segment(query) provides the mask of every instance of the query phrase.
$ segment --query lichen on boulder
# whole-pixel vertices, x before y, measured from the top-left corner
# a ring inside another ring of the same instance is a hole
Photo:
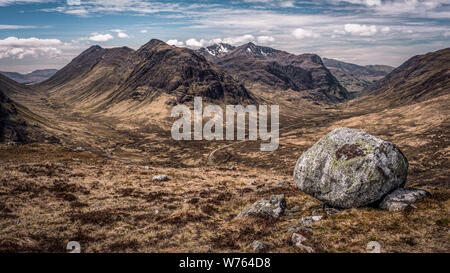
[[[378,201],[391,191],[404,186],[407,176],[408,162],[406,158],[397,146],[390,142],[380,139],[361,130],[346,128],[338,128],[327,134],[303,154],[297,161],[294,171],[294,179],[298,188],[331,206],[340,208],[361,207]]]

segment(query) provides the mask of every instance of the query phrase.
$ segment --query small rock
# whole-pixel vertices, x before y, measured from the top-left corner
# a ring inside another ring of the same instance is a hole
[[[152,170],[154,169],[149,166],[145,166],[144,169],[148,170]]]
[[[300,219],[302,226],[306,227],[310,227],[312,226],[314,222],[320,221],[323,217],[321,216],[310,216],[308,217],[304,217]]]
[[[8,144],[6,145],[11,146],[15,146],[18,144],[16,142],[10,141],[6,143]]]
[[[233,170],[233,171],[237,169],[235,166],[231,166],[230,168],[229,166],[229,170]]]
[[[126,160],[124,163],[128,165],[132,163],[132,161],[130,160]]]
[[[263,243],[259,241],[255,240],[254,242],[253,240],[252,247],[254,251],[261,251],[265,249],[266,247],[267,246]]]
[[[289,186],[290,184],[291,183],[286,181],[284,182],[280,182],[276,184],[278,187]]]
[[[167,175],[155,175],[152,180],[155,181],[168,181],[169,179]]]
[[[81,152],[86,150],[82,147],[76,147],[76,148],[72,150],[75,152]]]
[[[155,210],[154,213],[155,215],[159,214],[159,210]]]
[[[313,253],[314,251],[311,247],[303,245],[303,241],[304,243],[307,239],[302,235],[297,233],[293,233],[291,239],[292,243],[297,247],[302,249],[308,252],[309,253]]]
[[[62,163],[58,162],[53,164],[57,167],[62,167],[66,166]]]
[[[416,207],[412,204],[430,195],[430,193],[424,190],[408,188],[399,188],[386,196],[382,201],[378,207],[385,210],[394,211],[398,211],[403,210],[408,207]]]
[[[278,218],[283,214],[286,207],[286,201],[285,197],[282,193],[281,195],[273,195],[269,198],[264,198],[243,209],[237,217],[241,218],[249,216],[268,218]]]
[[[81,159],[77,158],[72,158],[73,161],[78,162],[82,162]]]
[[[256,181],[251,181],[253,182],[249,183],[249,185],[254,186],[258,185],[259,183]]]

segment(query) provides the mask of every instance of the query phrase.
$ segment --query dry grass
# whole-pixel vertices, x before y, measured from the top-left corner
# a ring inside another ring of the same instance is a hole
[[[301,252],[289,241],[293,232],[290,228],[300,226],[299,218],[323,213],[320,202],[300,192],[293,184],[292,171],[297,158],[327,132],[341,126],[363,129],[377,136],[391,141],[398,145],[408,158],[410,165],[407,185],[426,189],[434,195],[417,205],[417,209],[404,212],[389,212],[368,208],[350,209],[324,219],[314,224],[312,231],[302,234],[309,239],[304,243],[319,252],[365,252],[367,243],[374,240],[379,241],[384,252],[449,252],[449,150],[448,95],[408,106],[381,110],[365,109],[349,104],[327,108],[289,102],[286,108],[282,104],[281,127],[296,125],[287,130],[282,130],[279,149],[272,153],[259,152],[260,142],[244,142],[216,153],[214,158],[219,167],[215,169],[207,166],[208,153],[226,142],[188,141],[174,142],[170,136],[170,121],[161,117],[151,124],[139,120],[146,114],[158,114],[144,111],[119,113],[91,114],[52,98],[46,101],[30,96],[15,99],[45,118],[45,129],[60,140],[60,145],[34,144],[14,146],[0,145],[0,252],[64,252],[68,241],[79,241],[84,252],[231,252],[253,251],[250,246],[254,239],[267,243],[269,252]],[[236,219],[235,217],[244,207],[261,198],[280,193],[286,194],[288,209],[299,205],[300,211],[273,221],[258,219]],[[167,174],[171,179],[167,182],[153,182],[152,177],[157,174]],[[87,152],[72,152],[71,147],[83,146]],[[277,187],[277,182],[290,181],[291,186]],[[266,186],[260,188],[249,184],[254,180]],[[238,170],[229,170],[230,165],[236,166]],[[148,164],[153,170],[144,169]]]
[[[153,170],[147,170],[139,163],[127,164],[105,159],[87,152],[77,153],[61,147],[51,145],[34,144],[15,147],[1,145],[0,224],[0,251],[15,252],[64,252],[67,241],[79,240],[85,252],[229,252],[253,251],[250,246],[253,240],[259,240],[267,244],[269,252],[301,252],[289,242],[293,231],[287,232],[290,227],[299,226],[299,218],[314,214],[324,214],[320,209],[322,204],[297,190],[294,185],[279,187],[276,183],[291,180],[290,175],[282,175],[270,170],[239,167],[235,170],[206,168],[173,168],[157,167]],[[448,225],[449,191],[444,189],[432,190],[433,197],[418,204],[418,209],[407,212],[387,212],[370,208],[350,209],[324,219],[313,226],[313,232],[304,234],[308,239],[308,244],[319,252],[364,252],[368,241],[376,240],[381,243],[383,251],[396,252],[449,252]],[[283,216],[279,220],[247,219],[243,220],[234,218],[243,207],[263,197],[283,193],[287,196],[288,209],[298,204],[302,210],[290,216]],[[171,179],[166,182],[152,182],[152,175],[167,174]],[[265,186],[259,189],[249,184],[253,181],[257,181]],[[82,162],[72,161],[74,157],[81,158]]]

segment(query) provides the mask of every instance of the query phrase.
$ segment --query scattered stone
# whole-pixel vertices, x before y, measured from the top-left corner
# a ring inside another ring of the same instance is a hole
[[[408,163],[406,158],[396,145],[373,136],[361,130],[345,128],[337,128],[326,135],[298,158],[294,171],[294,179],[300,190],[334,207],[343,208],[359,207],[374,203],[393,190],[403,186],[406,182]]]
[[[280,182],[276,184],[278,187],[289,186],[290,184],[290,182],[286,182],[288,181],[284,182]]]
[[[86,150],[82,147],[76,147],[76,148],[72,150],[75,152],[82,152]]]
[[[233,170],[233,171],[237,169],[235,166],[231,166],[230,168],[229,166],[229,170]]]
[[[303,241],[304,243],[307,239],[302,235],[297,233],[293,233],[291,238],[292,242],[295,246],[304,250],[308,252],[308,253],[312,253],[314,252],[313,248],[312,248],[308,246],[303,245]]]
[[[255,240],[254,242],[253,240],[252,247],[254,251],[261,251],[265,249],[266,247],[267,246],[263,243],[259,241]]]
[[[133,163],[132,162],[131,160],[127,160],[123,163],[128,165]]]
[[[273,195],[269,198],[264,198],[243,209],[237,217],[241,218],[249,216],[268,218],[278,218],[283,214],[286,207],[286,201],[285,197],[282,193],[281,195]]]
[[[53,164],[57,167],[62,167],[66,166],[62,163],[58,162]]]
[[[256,181],[251,181],[253,182],[249,183],[249,185],[254,186],[258,185],[259,183]]]
[[[159,210],[155,210],[154,213],[155,215],[159,214]]]
[[[398,211],[403,210],[409,206],[415,208],[414,203],[430,195],[430,193],[424,190],[408,188],[400,188],[387,195],[382,201],[379,206],[382,209],[392,211]]]
[[[6,143],[8,144],[6,145],[11,146],[15,146],[18,144],[16,142],[10,141]]]
[[[155,181],[168,181],[169,179],[167,175],[155,175],[152,180]]]
[[[72,158],[73,161],[78,162],[82,162],[81,159],[77,158]]]
[[[305,227],[310,227],[312,226],[314,222],[320,221],[323,217],[321,216],[310,216],[308,217],[304,217],[300,219],[301,225]]]
[[[148,170],[152,170],[154,169],[149,166],[145,166],[144,169]]]

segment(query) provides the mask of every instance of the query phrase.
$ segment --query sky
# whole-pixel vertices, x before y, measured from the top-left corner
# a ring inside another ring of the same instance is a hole
[[[298,1],[282,0],[206,1],[94,0],[0,0],[0,71],[30,72],[37,69],[61,68],[92,44],[107,47],[126,46],[137,49],[154,37],[173,45],[195,49],[219,42],[239,45],[250,42],[298,54],[315,53],[323,57],[332,58],[361,65],[374,64],[399,65],[412,56],[450,47],[450,0],[348,0]]]

